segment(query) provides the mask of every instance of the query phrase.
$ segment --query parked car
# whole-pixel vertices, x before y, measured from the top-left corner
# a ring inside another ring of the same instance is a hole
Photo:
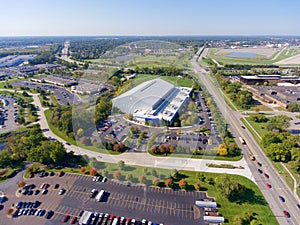
[[[269,175],[265,173],[264,172],[264,176],[267,178],[269,178]]]
[[[75,224],[77,220],[77,217],[75,216],[74,215],[70,221],[70,224]]]
[[[270,189],[272,187],[271,184],[267,183],[266,186]]]
[[[50,210],[51,211],[48,211],[45,217],[47,219],[49,219],[54,215],[54,211]]]
[[[62,195],[67,191],[63,188],[59,190],[61,191],[58,192],[59,195]]]
[[[68,221],[70,217],[67,213],[62,219],[61,221],[64,223]]]
[[[64,171],[61,170],[58,174],[58,177],[62,177],[64,175]]]

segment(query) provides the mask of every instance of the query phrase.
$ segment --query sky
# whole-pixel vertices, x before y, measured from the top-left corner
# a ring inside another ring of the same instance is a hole
[[[300,0],[294,0],[25,0],[0,0],[0,36],[54,36],[101,35],[300,35]]]

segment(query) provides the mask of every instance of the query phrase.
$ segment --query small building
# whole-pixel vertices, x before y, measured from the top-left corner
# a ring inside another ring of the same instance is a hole
[[[218,216],[205,216],[203,217],[204,221],[211,223],[224,223],[224,217]]]
[[[211,208],[217,208],[217,203],[213,201],[196,201],[195,204],[200,207]]]
[[[300,77],[298,76],[290,76],[272,75],[257,75],[251,76],[247,75],[249,76],[241,76],[240,78],[240,82],[246,84],[251,85],[262,84],[266,82],[269,83],[275,83],[273,84],[280,83],[284,83],[288,82],[289,83],[296,84],[300,83]]]

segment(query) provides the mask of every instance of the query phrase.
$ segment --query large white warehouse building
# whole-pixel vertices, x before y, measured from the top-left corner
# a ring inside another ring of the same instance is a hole
[[[180,87],[176,87],[168,82],[158,78],[155,79],[151,80],[143,83],[113,99],[112,101],[114,109],[118,108],[121,112],[129,114],[133,114],[134,120],[143,121],[141,122],[151,121],[157,125],[163,119],[170,122],[172,124],[178,113],[189,99],[192,88]]]

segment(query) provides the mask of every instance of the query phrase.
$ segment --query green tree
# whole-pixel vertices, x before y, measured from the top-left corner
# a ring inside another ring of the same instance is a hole
[[[291,160],[291,154],[290,150],[284,147],[283,144],[284,143],[271,143],[266,149],[267,156],[268,156],[274,161],[276,161],[287,162]]]
[[[130,173],[128,173],[125,178],[127,181],[131,182],[133,179],[133,175]]]
[[[123,160],[119,160],[121,161],[118,161],[118,166],[120,170],[123,170],[125,166],[125,162]]]
[[[235,215],[233,218],[233,224],[236,225],[243,225],[243,218],[239,215]]]
[[[270,144],[275,143],[280,143],[281,141],[278,137],[276,133],[272,132],[268,132],[263,135],[262,136],[261,144],[262,144],[265,149],[267,147],[270,146]]]

